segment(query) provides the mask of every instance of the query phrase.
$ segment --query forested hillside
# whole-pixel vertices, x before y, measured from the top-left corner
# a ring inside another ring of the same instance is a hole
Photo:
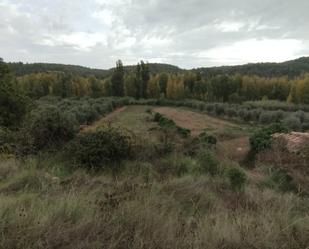
[[[200,72],[209,76],[213,76],[225,74],[230,75],[240,74],[245,75],[255,75],[263,77],[274,77],[287,76],[291,78],[298,76],[304,73],[309,73],[309,57],[303,57],[301,58],[281,63],[252,63],[244,65],[212,67],[203,67],[192,70],[196,72]],[[20,62],[18,63],[8,63],[10,70],[16,74],[14,75],[21,76],[33,73],[52,72],[56,71],[57,72],[71,73],[77,75],[85,77],[93,75],[98,78],[104,78],[110,76],[114,70],[114,68],[108,69],[94,69],[80,66],[59,64],[43,63],[27,63],[25,64]],[[158,63],[149,63],[149,68],[151,73],[183,73],[190,70],[181,69],[174,65]],[[129,72],[135,70],[137,66],[131,65],[133,66],[125,66],[125,71]]]
[[[103,78],[107,77],[111,75],[115,68],[107,69],[95,69],[81,66],[60,64],[44,63],[23,63],[20,62],[16,63],[7,63],[11,71],[17,76],[21,76],[34,73],[38,73],[57,72],[69,73],[83,77],[94,76],[98,78]],[[170,73],[176,73],[183,72],[184,70],[172,65],[166,64],[154,63],[150,63],[149,68],[151,73],[159,73],[163,72]],[[130,66],[126,66],[125,71],[129,72],[135,70],[137,66],[134,65]]]
[[[296,77],[289,77],[286,75],[275,77],[264,77],[256,75],[235,73],[235,74],[224,73],[215,75],[198,71],[183,70],[169,65],[155,64],[149,64],[142,61],[136,66],[124,66],[119,59],[116,68],[108,71],[90,71],[93,69],[86,69],[82,67],[64,66],[64,70],[60,70],[29,73],[14,78],[15,87],[29,97],[36,99],[47,95],[51,95],[63,97],[76,97],[88,96],[92,97],[125,96],[136,98],[165,98],[174,100],[189,99],[195,99],[210,102],[220,102],[241,103],[245,101],[275,100],[299,104],[309,104],[309,78],[308,74],[302,74]],[[91,72],[100,72],[100,75],[91,74]],[[76,73],[69,70],[73,69],[79,71]]]
[[[207,68],[199,68],[195,70],[211,75],[230,74],[228,75],[239,74],[252,75],[256,75],[264,77],[278,77],[282,76],[295,77],[300,75],[304,73],[309,73],[309,57],[303,57],[298,59],[284,62],[282,63],[252,63],[244,65],[230,66],[226,66]]]

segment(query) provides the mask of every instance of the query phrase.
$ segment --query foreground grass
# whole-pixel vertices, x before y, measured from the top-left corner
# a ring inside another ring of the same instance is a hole
[[[107,174],[90,174],[83,171],[68,172],[63,166],[52,160],[40,160],[34,158],[22,163],[12,160],[3,160],[0,165],[0,248],[118,248],[279,248],[306,248],[309,243],[309,205],[308,198],[301,198],[292,193],[279,193],[267,188],[262,189],[249,182],[244,192],[237,193],[232,191],[226,179],[222,177],[211,177],[206,175],[186,174],[181,177],[174,176],[161,178],[148,174],[149,163],[129,163],[125,171],[115,179]]]

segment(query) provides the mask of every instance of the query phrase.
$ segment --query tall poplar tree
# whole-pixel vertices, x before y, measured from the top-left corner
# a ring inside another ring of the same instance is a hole
[[[112,95],[115,96],[124,96],[124,71],[123,64],[121,60],[118,60],[116,63],[116,68],[111,78],[111,87]]]

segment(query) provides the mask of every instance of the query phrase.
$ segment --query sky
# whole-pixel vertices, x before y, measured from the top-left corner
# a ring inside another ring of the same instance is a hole
[[[309,0],[167,0],[0,0],[0,55],[6,62],[41,62],[71,64],[80,65],[95,68],[110,68],[114,66],[116,60],[120,59],[126,64],[135,64],[140,60],[151,62],[174,64],[182,68],[190,68],[241,64],[257,62],[279,62],[309,55]]]

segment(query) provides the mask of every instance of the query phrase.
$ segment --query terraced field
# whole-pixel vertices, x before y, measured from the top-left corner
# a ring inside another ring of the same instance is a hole
[[[237,161],[240,161],[244,159],[249,149],[249,136],[254,128],[247,125],[238,124],[222,119],[210,116],[204,113],[200,113],[195,111],[184,108],[164,107],[142,106],[127,106],[118,109],[110,114],[101,119],[85,129],[85,131],[93,130],[105,125],[110,125],[123,128],[133,132],[138,137],[148,139],[153,142],[158,141],[160,134],[158,130],[159,127],[156,123],[152,121],[152,116],[149,111],[158,112],[172,120],[179,126],[191,130],[191,136],[197,136],[205,130],[210,133],[214,134],[218,139],[217,151],[220,156]]]

